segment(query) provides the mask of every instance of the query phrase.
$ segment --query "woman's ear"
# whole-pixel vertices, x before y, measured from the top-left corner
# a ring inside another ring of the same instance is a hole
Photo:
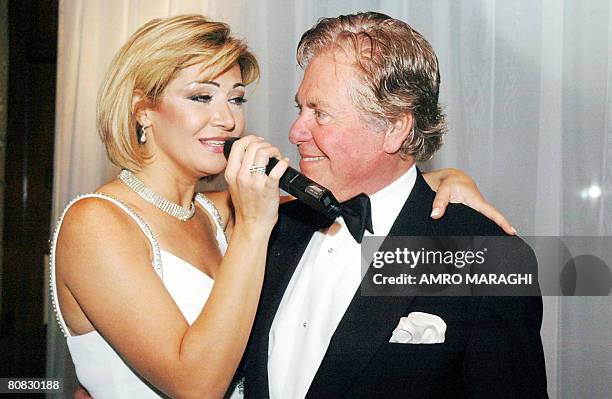
[[[150,103],[145,94],[142,90],[138,89],[134,91],[132,102],[132,112],[137,122],[141,126],[149,126],[151,123],[148,117],[147,112],[150,107]]]
[[[414,122],[413,113],[407,113],[394,122],[385,134],[383,149],[386,153],[391,154],[397,153],[401,148],[405,140],[408,138],[412,131]]]

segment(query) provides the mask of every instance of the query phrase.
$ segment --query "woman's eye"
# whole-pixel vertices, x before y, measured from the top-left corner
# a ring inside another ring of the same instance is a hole
[[[190,100],[198,102],[207,103],[208,103],[212,100],[212,96],[208,95],[196,95],[190,97]]]
[[[247,100],[245,97],[241,96],[237,97],[236,97],[229,99],[230,103],[237,105],[241,105],[247,102]]]

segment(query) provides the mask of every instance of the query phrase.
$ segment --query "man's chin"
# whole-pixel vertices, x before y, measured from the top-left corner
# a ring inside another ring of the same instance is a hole
[[[322,178],[317,172],[316,168],[309,164],[310,163],[306,161],[300,161],[299,168],[300,166],[300,171],[303,175],[319,184],[324,185],[320,182],[323,180]]]

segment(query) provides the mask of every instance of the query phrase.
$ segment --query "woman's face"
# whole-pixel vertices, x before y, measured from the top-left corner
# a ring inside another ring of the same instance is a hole
[[[154,161],[169,163],[183,172],[198,178],[222,172],[226,166],[223,150],[224,141],[228,138],[242,135],[245,123],[243,107],[245,91],[239,66],[234,66],[215,78],[206,81],[201,78],[201,65],[197,64],[184,69],[167,85],[161,100],[154,108],[147,110],[147,118],[152,127],[147,130],[147,143],[151,143]]]

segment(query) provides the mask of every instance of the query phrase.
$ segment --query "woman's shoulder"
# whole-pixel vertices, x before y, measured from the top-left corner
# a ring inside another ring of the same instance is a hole
[[[83,222],[105,216],[111,217],[120,215],[126,211],[119,208],[125,208],[124,202],[119,199],[115,191],[113,181],[97,188],[94,192],[78,195],[70,200],[64,209],[63,214],[63,223],[74,221]]]
[[[95,268],[98,276],[115,276],[125,272],[129,269],[137,270],[130,265],[143,269],[140,266],[151,259],[152,250],[147,238],[137,223],[129,216],[125,210],[105,197],[98,195],[84,195],[74,199],[59,220],[54,233],[51,250],[58,272],[66,284],[74,284],[81,280],[80,275],[86,270],[88,274]],[[134,261],[125,261],[130,258]]]
[[[110,233],[118,235],[129,235],[138,229],[125,210],[120,207],[117,200],[102,194],[89,194],[76,197],[72,200],[64,211],[62,216],[58,223],[57,229],[60,223],[63,236],[69,235],[81,239],[87,237],[98,237],[106,233]]]
[[[56,225],[56,234],[60,235],[60,241],[74,241],[82,243],[92,238],[101,239],[106,243],[115,240],[110,238],[125,239],[133,240],[137,236],[140,228],[134,220],[138,214],[113,190],[113,184],[109,183],[98,188],[95,192],[76,196],[65,207]],[[59,230],[61,226],[61,235]]]
[[[63,212],[62,224],[75,221],[80,222],[85,222],[97,219],[103,217],[110,217],[122,215],[127,212],[122,211],[119,205],[120,201],[108,195],[101,193],[91,193],[77,196],[70,201]]]

